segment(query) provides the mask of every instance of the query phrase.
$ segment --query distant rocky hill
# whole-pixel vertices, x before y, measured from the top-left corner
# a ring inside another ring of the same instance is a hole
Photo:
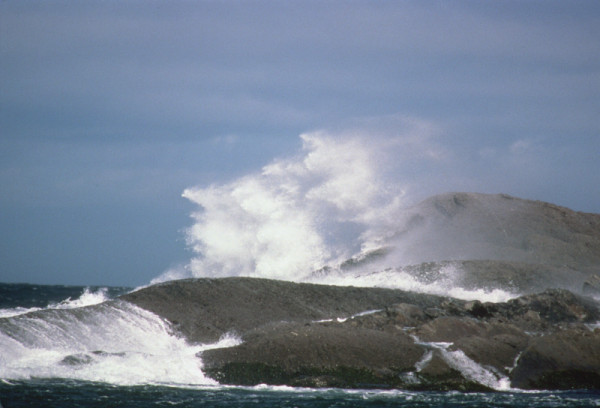
[[[349,272],[369,272],[385,268],[400,268],[423,280],[432,279],[443,266],[453,265],[463,272],[461,279],[468,287],[506,288],[528,293],[547,288],[564,288],[581,292],[586,281],[595,283],[600,272],[600,214],[582,213],[548,203],[521,199],[502,194],[496,195],[472,193],[448,193],[432,197],[406,210],[397,224],[397,230],[382,239],[380,248],[343,263],[340,268]]]

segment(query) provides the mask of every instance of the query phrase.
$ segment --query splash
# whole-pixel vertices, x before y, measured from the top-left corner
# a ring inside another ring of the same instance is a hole
[[[99,288],[98,290],[94,291],[89,288],[85,288],[82,294],[78,298],[74,299],[68,298],[57,303],[51,303],[45,308],[35,307],[29,308],[23,307],[19,307],[4,309],[0,309],[0,318],[7,317],[11,317],[46,309],[69,309],[99,304],[109,300],[108,292],[108,288]]]
[[[61,309],[48,309],[9,318],[0,319],[0,378],[9,379],[54,378],[66,378],[123,385],[144,384],[182,384],[211,385],[216,383],[203,375],[201,360],[196,357],[198,353],[210,348],[229,347],[240,343],[238,338],[229,335],[212,345],[190,344],[173,333],[169,325],[154,314],[122,301],[113,301],[92,307]]]
[[[59,309],[68,309],[81,307],[99,304],[109,300],[108,292],[108,288],[100,288],[96,291],[93,291],[89,288],[85,288],[83,292],[79,298],[73,299],[69,298],[58,303],[49,305],[48,308]]]
[[[394,229],[398,213],[406,204],[406,185],[397,181],[399,165],[423,150],[423,143],[430,138],[431,129],[423,122],[407,118],[394,117],[376,130],[371,122],[362,128],[332,132],[319,131],[300,135],[304,147],[297,156],[273,161],[259,172],[242,177],[226,184],[185,189],[183,196],[201,208],[192,215],[195,224],[187,230],[187,243],[196,255],[185,268],[168,271],[154,282],[187,276],[198,277],[250,276],[298,281],[326,265],[336,265],[355,254],[377,246],[382,236]]]
[[[312,271],[337,260],[350,255],[349,251],[359,243],[342,238],[343,233],[358,232],[367,227],[372,210],[381,207],[382,193],[376,181],[372,153],[356,138],[341,140],[317,133],[302,135],[304,156],[299,158],[277,161],[263,168],[260,174],[247,176],[226,185],[185,190],[183,196],[202,207],[204,211],[193,214],[196,224],[188,231],[188,242],[198,255],[188,266],[194,276],[221,276],[242,275],[294,280],[300,279]]]
[[[257,172],[223,184],[185,189],[182,195],[200,208],[191,215],[195,223],[187,230],[187,243],[195,255],[187,265],[167,271],[151,283],[190,277],[217,277],[242,276],[343,285],[377,286],[397,288],[448,295],[449,281],[426,285],[401,271],[372,273],[408,264],[413,254],[399,247],[364,268],[354,267],[352,275],[343,268],[348,259],[359,260],[384,249],[406,227],[407,219],[404,214],[414,198],[421,198],[415,191],[416,178],[411,182],[402,179],[402,175],[415,173],[416,163],[436,163],[444,160],[444,151],[432,140],[436,130],[428,123],[404,117],[393,117],[376,124],[368,121],[350,130],[312,132],[301,135],[302,149],[295,157],[275,160]],[[453,287],[450,293],[466,299],[503,300],[515,296],[505,293],[462,291]]]

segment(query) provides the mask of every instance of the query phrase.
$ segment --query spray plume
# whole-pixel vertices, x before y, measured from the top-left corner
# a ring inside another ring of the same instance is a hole
[[[273,161],[254,174],[250,174],[225,184],[190,188],[184,191],[183,196],[199,206],[200,210],[192,214],[195,223],[187,231],[187,243],[196,255],[184,269],[168,271],[154,282],[185,277],[251,276],[298,281],[306,278],[315,271],[328,265],[334,266],[351,257],[378,247],[380,239],[395,229],[402,208],[406,206],[408,184],[397,181],[402,166],[417,158],[439,159],[439,151],[431,141],[433,127],[425,122],[409,118],[396,116],[374,122],[366,120],[350,129],[334,131],[318,131],[302,134],[302,150],[297,156]]]

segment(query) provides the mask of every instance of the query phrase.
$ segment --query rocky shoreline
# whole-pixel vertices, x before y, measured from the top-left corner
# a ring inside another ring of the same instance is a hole
[[[390,289],[331,286],[248,278],[174,280],[125,295],[122,299],[154,312],[171,323],[173,329],[193,343],[212,343],[229,332],[241,337],[242,343],[234,347],[208,350],[200,355],[206,374],[223,384],[253,385],[263,383],[297,386],[359,388],[397,388],[415,390],[490,390],[510,387],[524,389],[600,389],[600,310],[597,301],[562,289],[552,289],[499,303],[484,303]]]
[[[600,299],[600,214],[582,213],[548,203],[526,200],[501,194],[447,193],[426,199],[390,220],[390,230],[371,248],[337,265],[327,266],[299,279],[338,286],[248,278],[192,279],[155,285],[121,297],[168,320],[174,330],[192,343],[214,343],[229,332],[241,338],[242,342],[235,347],[207,350],[200,357],[206,374],[224,384],[285,384],[294,386],[362,388],[395,388],[421,390],[482,390],[514,388],[529,389],[562,389],[583,388],[600,390],[600,305],[594,299]],[[514,294],[523,295],[503,303],[486,303],[371,286],[400,287],[405,283],[434,294],[455,288],[487,294],[500,291],[506,300]],[[340,286],[349,284],[369,287]]]

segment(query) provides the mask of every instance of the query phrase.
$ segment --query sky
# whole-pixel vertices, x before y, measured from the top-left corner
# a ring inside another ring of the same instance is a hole
[[[209,225],[201,209],[222,208],[223,200],[240,186],[271,184],[289,182],[291,173],[263,176],[284,163],[294,171],[294,185],[311,196],[295,196],[294,212],[318,199],[346,212],[345,219],[354,220],[375,201],[343,202],[348,173],[364,181],[348,187],[357,195],[375,180],[385,180],[386,199],[397,193],[407,205],[434,194],[450,191],[501,193],[558,204],[579,211],[600,213],[600,4],[596,1],[175,1],[4,1],[0,2],[0,281],[57,284],[139,286],[166,272],[198,260],[198,228]],[[304,187],[325,175],[332,178],[315,188]],[[324,195],[325,189],[339,198],[335,203]],[[376,167],[352,166],[363,161]],[[372,197],[384,197],[379,189]]]

